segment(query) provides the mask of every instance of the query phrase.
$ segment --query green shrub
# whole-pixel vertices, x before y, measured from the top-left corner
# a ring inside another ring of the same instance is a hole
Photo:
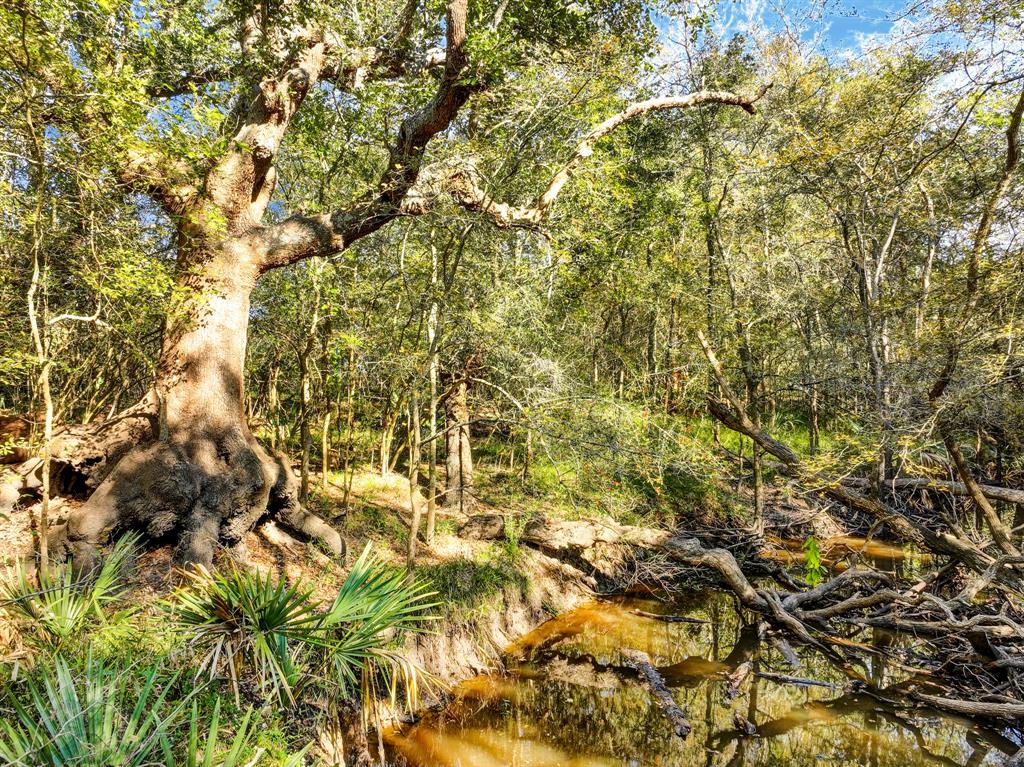
[[[233,567],[226,572],[212,574],[201,567],[188,574],[189,582],[168,605],[178,627],[193,633],[189,642],[203,653],[198,673],[229,677],[237,702],[243,674],[247,671],[262,695],[293,705],[305,686],[329,684],[335,693],[347,695],[361,688],[366,696],[375,693],[381,677],[393,698],[400,684],[414,700],[423,674],[387,645],[391,636],[404,632],[422,630],[425,611],[433,606],[424,585],[409,581],[404,572],[380,562],[367,545],[326,610],[311,598],[311,590]]]
[[[17,562],[0,583],[0,605],[28,621],[33,634],[41,641],[55,647],[78,635],[91,614],[103,620],[102,608],[119,595],[123,580],[138,550],[138,536],[130,535],[119,539],[98,568],[92,573],[81,575],[75,573],[69,563],[39,569],[37,579],[32,577],[22,561]]]
[[[293,689],[298,681],[295,643],[313,642],[319,620],[310,590],[288,585],[282,580],[275,584],[269,573],[265,577],[232,564],[227,571],[211,573],[201,566],[187,572],[188,586],[177,593],[176,603],[172,607],[176,623],[192,632],[190,643],[200,648],[203,654],[199,673],[207,672],[215,679],[224,668],[238,701],[241,671],[246,668],[251,670],[261,692],[294,703]]]
[[[147,673],[141,691],[135,691],[129,684],[130,676],[91,660],[87,663],[81,683],[77,684],[71,669],[63,659],[57,658],[53,669],[45,674],[41,682],[28,682],[28,704],[11,696],[10,704],[15,715],[0,725],[0,757],[5,763],[60,767],[70,766],[81,767],[133,767],[151,764],[158,750],[168,748],[165,734],[181,712],[181,706],[165,708],[165,691],[157,695],[155,688],[156,668]]]
[[[264,750],[252,746],[258,731],[252,710],[247,711],[233,727],[234,735],[229,743],[220,743],[221,698],[216,698],[211,716],[201,714],[194,691],[181,700],[171,701],[167,696],[176,688],[174,676],[159,683],[160,670],[156,666],[144,672],[139,689],[134,683],[138,677],[127,668],[102,664],[89,657],[79,679],[64,658],[56,657],[52,668],[44,668],[40,681],[31,680],[25,685],[27,701],[21,701],[8,687],[8,702],[14,716],[0,723],[0,762],[37,767],[140,767],[159,764],[168,767],[239,767],[257,764]],[[299,767],[306,749],[286,759],[285,767]],[[177,738],[179,728],[187,712],[187,734]]]
[[[514,589],[524,593],[528,585],[526,577],[516,569],[511,561],[499,555],[476,561],[469,559],[452,559],[441,564],[420,568],[421,575],[432,583],[446,605],[453,607],[476,608],[501,594],[507,589]]]

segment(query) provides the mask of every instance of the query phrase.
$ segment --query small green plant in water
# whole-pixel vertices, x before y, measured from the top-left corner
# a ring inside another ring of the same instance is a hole
[[[809,536],[805,541],[802,547],[804,554],[805,581],[812,586],[816,586],[822,582],[827,574],[827,571],[822,562],[821,551],[817,541],[813,536]]]

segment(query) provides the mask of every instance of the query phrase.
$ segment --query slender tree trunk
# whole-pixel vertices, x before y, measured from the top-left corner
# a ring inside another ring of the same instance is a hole
[[[809,386],[809,452],[812,457],[816,456],[820,448],[820,418],[819,413],[818,388],[812,377]]]
[[[657,334],[659,287],[656,281],[651,285],[650,308],[647,315],[646,330],[646,373],[647,379],[646,384],[643,388],[645,394],[652,400],[657,397]],[[648,245],[646,256],[646,262],[648,273],[653,273],[652,245]]]
[[[393,432],[398,420],[398,414],[391,412],[391,403],[389,399],[387,408],[382,415],[382,428],[379,445],[379,461],[380,473],[382,477],[386,477],[389,472],[391,464],[391,450],[393,438]]]
[[[808,414],[808,442],[809,452],[812,457],[816,456],[820,447],[819,400],[818,384],[816,379],[817,369],[814,339],[814,323],[812,313],[808,310],[805,314],[801,323],[801,329],[806,353],[805,366],[805,385]]]
[[[717,270],[718,264],[716,240],[717,212],[714,206],[711,194],[713,163],[712,148],[706,140],[702,148],[703,176],[700,186],[702,209],[701,221],[703,226],[707,261],[707,277],[705,293],[706,331],[713,344],[718,336],[714,301],[717,285]],[[709,376],[708,385],[709,396],[720,396],[719,388],[713,376]],[[717,420],[712,419],[712,424],[714,445],[720,446],[720,426]]]
[[[760,428],[761,419],[760,414],[761,409],[758,399],[758,379],[755,371],[753,352],[751,346],[749,326],[740,320],[736,288],[731,270],[727,266],[725,270],[730,291],[731,307],[735,317],[736,334],[739,340],[739,352],[746,393],[746,411],[755,427]],[[761,449],[756,440],[752,439],[753,501],[754,518],[752,528],[753,535],[760,536],[764,534],[764,504],[763,473]]]
[[[321,445],[321,485],[325,494],[327,492],[329,484],[330,460],[330,433],[331,413],[329,409],[325,411],[322,424]]]
[[[50,382],[51,361],[49,357],[48,338],[45,332],[45,317],[40,317],[38,298],[42,284],[43,270],[41,262],[43,238],[42,221],[46,190],[44,175],[44,159],[33,117],[31,100],[27,100],[26,118],[29,128],[29,142],[37,170],[33,180],[35,188],[35,202],[33,211],[31,232],[32,274],[27,300],[31,335],[39,367],[38,382],[45,410],[41,475],[41,500],[39,514],[36,523],[37,552],[41,565],[45,567],[49,557],[48,545],[51,457],[53,430],[53,404]]]
[[[353,456],[355,417],[354,406],[356,389],[355,366],[355,349],[350,347],[348,358],[348,374],[346,402],[346,430],[343,475],[344,479],[344,488],[342,504],[342,508],[347,511],[354,477],[354,465]]]
[[[280,372],[279,362],[276,357],[271,362],[268,377],[268,413],[271,427],[270,436],[270,447],[275,450],[280,446],[283,450],[285,437],[282,428],[281,407],[278,383]]]
[[[300,479],[300,500],[305,502],[308,496],[310,477],[311,430],[310,425],[311,389],[308,354],[303,352],[300,356],[299,366],[300,370],[300,398],[299,421],[301,458]]]
[[[301,454],[300,501],[307,502],[310,484],[312,440],[311,422],[312,418],[312,358],[316,343],[316,336],[320,323],[320,284],[315,271],[311,269],[314,281],[314,290],[312,298],[313,309],[306,335],[305,341],[300,348],[298,361],[300,376],[300,408],[299,419]]]
[[[414,384],[410,390],[409,409],[408,447],[409,451],[408,473],[410,504],[412,516],[407,555],[407,567],[410,572],[415,568],[415,562],[418,538],[421,521],[421,505],[417,502],[419,467],[421,456],[419,407],[416,388]]]
[[[428,450],[428,476],[426,538],[428,545],[433,545],[436,523],[437,469],[437,416],[439,363],[437,349],[438,304],[435,298],[431,302],[427,325],[429,364],[428,432],[430,436]],[[436,249],[431,245],[432,269],[431,287],[432,293],[436,288],[438,263]]]
[[[528,424],[526,428],[523,462],[521,473],[521,482],[526,483],[529,479],[529,471],[533,461],[533,431]]]
[[[987,522],[994,541],[1004,553],[1010,556],[1020,556],[1020,552],[1013,543],[1011,534],[1006,528],[995,509],[982,492],[970,469],[962,452],[954,437],[950,428],[944,424],[940,424],[940,429],[947,451],[953,460],[962,481],[966,487],[975,506],[977,514]]]
[[[670,301],[669,310],[669,322],[668,333],[663,353],[664,360],[663,365],[665,376],[664,409],[667,414],[671,414],[673,410],[673,405],[676,375],[674,368],[674,354],[675,341],[677,298],[673,295]]]
[[[454,389],[446,400],[446,467],[447,483],[445,495],[445,507],[458,509],[460,513],[467,513],[472,504],[473,476],[473,465],[469,429],[468,382],[464,378],[454,384]]]
[[[920,180],[917,185],[925,200],[929,226],[928,247],[924,264],[922,265],[920,277],[919,292],[915,315],[915,338],[920,338],[923,332],[926,308],[929,299],[932,269],[939,242],[939,234],[937,225],[933,200],[926,186]]]

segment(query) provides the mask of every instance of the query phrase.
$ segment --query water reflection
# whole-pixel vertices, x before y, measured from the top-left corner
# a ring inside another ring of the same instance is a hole
[[[623,599],[592,604],[546,623],[511,646],[509,674],[478,676],[455,688],[450,704],[401,732],[388,733],[387,740],[396,763],[424,767],[590,767],[788,765],[864,765],[868,767],[902,767],[931,764],[972,765],[998,764],[1017,748],[1009,739],[982,724],[923,709],[901,709],[891,692],[907,681],[904,674],[889,667],[883,653],[870,657],[866,675],[870,685],[852,683],[847,675],[812,651],[801,652],[801,668],[795,672],[771,642],[760,642],[756,627],[734,605],[730,596],[711,592],[670,608],[654,600]],[[623,668],[619,647],[642,649],[651,657],[694,726],[686,741],[676,737],[634,674]],[[797,675],[830,683],[832,687],[798,686],[763,677],[762,673]],[[665,622],[650,615],[669,612],[705,621],[697,624]],[[882,647],[891,637],[874,637]]]
[[[887,542],[851,536],[837,536],[818,542],[823,565],[832,572],[840,572],[859,562],[867,562],[877,569],[910,578],[932,563],[932,556],[909,545],[899,545]],[[792,539],[781,539],[768,536],[769,546],[759,552],[759,556],[786,566],[802,566],[805,560],[804,541]]]

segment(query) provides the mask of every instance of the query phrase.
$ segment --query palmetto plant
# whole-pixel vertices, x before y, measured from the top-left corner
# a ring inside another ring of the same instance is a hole
[[[300,690],[310,684],[333,683],[341,694],[351,694],[361,687],[365,694],[374,694],[382,676],[393,699],[401,685],[411,705],[425,676],[415,665],[387,646],[393,636],[400,632],[421,630],[431,594],[422,584],[409,581],[403,572],[380,562],[367,545],[326,611],[312,599],[310,589],[232,566],[224,572],[212,573],[200,567],[187,574],[188,582],[168,605],[178,625],[192,632],[191,643],[203,652],[198,673],[227,677],[238,700],[241,682],[247,671],[264,696],[271,695],[283,702],[294,703]]]
[[[212,573],[201,566],[185,573],[190,584],[179,592],[172,607],[177,623],[194,631],[191,642],[204,652],[198,673],[208,672],[213,679],[224,669],[231,682],[237,701],[242,671],[247,668],[252,671],[262,693],[271,692],[282,699],[294,702],[293,689],[299,678],[298,668],[301,660],[297,649],[303,645],[316,643],[318,625],[321,621],[309,590],[280,581],[275,584],[269,573],[265,577],[232,565],[226,571]]]
[[[39,568],[36,579],[31,575],[23,562],[17,562],[0,582],[0,606],[28,620],[38,637],[54,646],[77,634],[91,614],[102,619],[102,607],[116,597],[128,568],[138,550],[138,535],[127,535],[118,540],[98,568],[92,573],[76,574],[68,563]]]
[[[399,687],[405,690],[407,708],[413,708],[418,697],[420,684],[431,679],[402,653],[389,649],[384,638],[389,634],[407,631],[422,631],[427,611],[437,604],[428,600],[434,595],[423,583],[409,579],[405,571],[387,566],[372,554],[368,544],[354,565],[322,620],[321,627],[325,634],[323,659],[328,663],[334,681],[345,693],[362,685],[365,700],[376,693],[378,676],[382,677],[389,697],[395,702]]]
[[[162,692],[157,692],[159,668],[152,668],[143,675],[140,690],[131,685],[132,676],[123,668],[106,667],[90,658],[79,679],[66,662],[58,657],[53,668],[45,673],[41,682],[28,682],[26,702],[9,693],[7,703],[14,713],[0,724],[0,763],[25,767],[140,767],[158,764],[170,767],[246,767],[257,764],[263,750],[252,747],[257,721],[250,709],[234,727],[235,734],[229,744],[221,744],[219,736],[221,702],[218,697],[211,717],[204,717],[192,695],[173,703],[166,698],[175,678],[166,679]],[[188,711],[188,737],[176,738],[176,730]],[[305,750],[285,761],[285,767],[301,765]],[[207,734],[200,740],[201,730]]]
[[[79,684],[64,660],[57,658],[52,672],[47,673],[41,683],[29,682],[27,704],[10,695],[14,715],[0,723],[0,760],[5,764],[39,767],[134,767],[153,763],[152,757],[161,745],[161,740],[180,712],[180,706],[164,712],[166,689],[158,695],[156,688],[157,670],[152,670],[145,676],[141,691],[133,690],[128,683],[129,675],[106,668],[90,659]]]

